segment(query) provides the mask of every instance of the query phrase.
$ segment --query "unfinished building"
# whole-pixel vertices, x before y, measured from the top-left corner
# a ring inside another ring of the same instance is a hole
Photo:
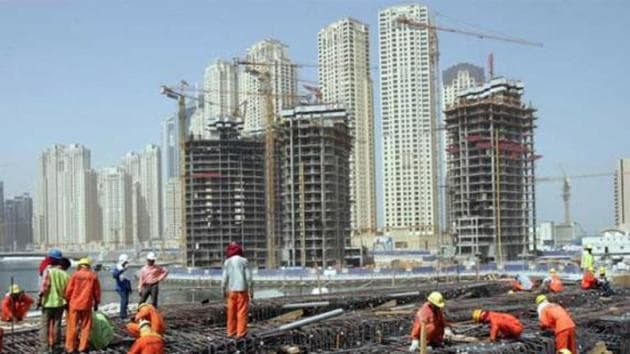
[[[520,82],[497,78],[481,86],[469,89],[461,93],[452,105],[446,107],[445,116],[448,146],[447,192],[449,208],[449,216],[456,239],[457,252],[461,255],[478,255],[493,258],[499,262],[515,259],[527,250],[528,229],[535,225],[534,174],[534,163],[537,157],[534,150],[535,109],[522,103],[524,85]]]
[[[267,257],[265,202],[264,143],[261,139],[241,136],[242,122],[237,120],[219,119],[209,125],[209,139],[189,140],[187,144],[185,165],[186,169],[185,197],[186,231],[186,257],[188,266],[207,267],[220,266],[224,259],[225,248],[231,242],[238,242],[243,245],[246,257],[254,267],[264,265]]]
[[[280,218],[282,245],[282,264],[290,266],[331,266],[344,264],[345,248],[350,245],[350,182],[349,159],[352,147],[352,140],[347,123],[347,111],[340,105],[320,105],[301,106],[282,112],[277,135],[279,175]]]

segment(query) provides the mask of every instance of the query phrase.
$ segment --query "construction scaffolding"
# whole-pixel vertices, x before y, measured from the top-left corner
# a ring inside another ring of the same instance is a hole
[[[281,111],[282,119],[278,130],[277,155],[280,172],[279,186],[281,202],[280,218],[283,249],[282,256],[282,264],[290,266],[331,266],[343,264],[345,250],[350,244],[350,181],[349,160],[352,147],[352,140],[347,123],[347,111],[340,105],[323,105],[299,106],[293,109]]]
[[[185,193],[187,262],[189,266],[205,267],[220,266],[224,259],[225,248],[231,242],[238,242],[243,245],[246,257],[254,267],[265,265],[267,258],[265,191],[265,176],[264,141],[258,138],[241,136],[242,121],[219,119],[210,125],[210,139],[187,141],[185,165],[186,189]]]
[[[493,258],[500,263],[506,260],[514,260],[527,251],[529,229],[535,225],[535,209],[534,164],[538,156],[534,151],[535,108],[522,104],[523,86],[521,82],[498,78],[482,86],[470,89],[460,94],[453,105],[446,108],[445,115],[448,144],[447,148],[448,158],[448,191],[449,215],[456,238],[458,255],[478,255]]]

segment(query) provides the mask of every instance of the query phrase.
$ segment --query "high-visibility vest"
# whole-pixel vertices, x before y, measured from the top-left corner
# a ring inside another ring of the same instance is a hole
[[[42,302],[42,306],[45,308],[57,308],[65,306],[66,302],[65,297],[65,291],[69,281],[69,276],[64,270],[57,268],[52,267],[47,269],[50,285],[48,293],[43,297]]]

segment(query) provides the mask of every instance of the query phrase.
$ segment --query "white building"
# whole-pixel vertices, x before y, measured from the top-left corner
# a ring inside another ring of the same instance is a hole
[[[131,177],[121,168],[107,168],[100,171],[98,175],[98,199],[99,205],[102,215],[102,245],[111,250],[127,246],[133,244],[132,231],[133,231],[132,210],[132,190]]]
[[[262,72],[269,72],[270,76],[274,115],[278,117],[280,110],[292,108],[297,100],[297,68],[289,57],[288,46],[275,39],[266,39],[255,44],[247,50],[246,60],[253,63],[262,63],[266,65],[249,65],[247,69],[252,69]],[[244,130],[249,131],[258,131],[266,128],[266,121],[267,111],[265,97],[260,94],[261,90],[260,81],[258,76],[246,70],[240,73],[239,84],[239,92],[246,96],[241,98],[246,100],[244,107]]]
[[[181,187],[180,179],[173,178],[166,181],[166,191],[164,197],[164,213],[165,217],[164,222],[164,240],[168,245],[177,246],[184,243],[183,235],[182,213],[181,206],[182,198],[180,193]]]
[[[205,68],[204,83],[204,100],[206,104],[204,107],[204,117],[206,122],[206,126],[218,118],[234,117],[238,113],[239,103],[238,86],[239,74],[238,67],[233,63],[223,60],[214,60]]]
[[[435,89],[429,53],[429,31],[425,29],[416,29],[396,23],[395,19],[401,16],[423,23],[429,23],[428,7],[419,5],[401,5],[386,8],[379,12],[379,44],[382,130],[383,134],[383,167],[385,223],[385,229],[389,232],[397,230],[417,230],[425,235],[431,234],[437,222],[437,181],[433,179],[437,171],[434,156],[435,144],[432,131],[436,124]]]
[[[468,63],[459,63],[443,71],[443,83],[442,101],[444,108],[445,108],[451,105],[455,102],[455,98],[466,89],[482,85],[485,81],[484,72],[484,68]]]
[[[318,36],[319,79],[324,103],[342,103],[348,112],[348,122],[353,139],[353,149],[350,160],[351,208],[351,215],[353,234],[361,234],[376,228],[376,200],[374,134],[373,90],[370,68],[369,51],[369,33],[368,26],[354,19],[346,18],[333,23],[319,31]]]
[[[614,187],[615,221],[616,227],[626,232],[630,232],[630,158],[623,158],[618,161],[617,169],[615,174]]]
[[[598,260],[602,257],[606,257],[618,260],[630,256],[630,234],[622,230],[614,229],[606,229],[601,232],[601,236],[595,237],[584,237],[582,240],[582,244],[592,246],[592,253]]]

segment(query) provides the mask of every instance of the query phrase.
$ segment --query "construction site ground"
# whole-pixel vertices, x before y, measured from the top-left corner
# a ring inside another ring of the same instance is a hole
[[[256,301],[251,305],[249,334],[245,339],[233,340],[225,336],[225,307],[222,303],[165,305],[161,308],[167,324],[166,353],[406,353],[410,342],[409,334],[416,310],[425,300],[428,293],[434,290],[442,291],[448,301],[445,310],[447,320],[452,322],[453,335],[449,335],[444,346],[439,348],[429,348],[428,353],[514,353],[555,354],[553,334],[539,330],[535,301],[536,292],[508,293],[510,286],[508,281],[492,280],[444,283],[430,282],[395,288],[363,289],[352,292],[295,297],[286,297]],[[630,288],[616,288],[616,295],[605,299],[596,291],[585,291],[573,284],[567,284],[567,288],[563,293],[548,296],[551,301],[559,303],[568,309],[577,324],[577,335],[580,353],[630,353]],[[520,340],[502,340],[495,343],[488,342],[488,327],[471,322],[471,313],[476,308],[513,313],[522,321],[525,329]],[[37,353],[38,335],[35,328],[18,330],[13,334],[5,332],[4,353]],[[134,341],[124,330],[124,323],[114,318],[117,327],[114,341],[109,347],[92,353],[126,353]],[[310,321],[314,317],[319,320]]]

